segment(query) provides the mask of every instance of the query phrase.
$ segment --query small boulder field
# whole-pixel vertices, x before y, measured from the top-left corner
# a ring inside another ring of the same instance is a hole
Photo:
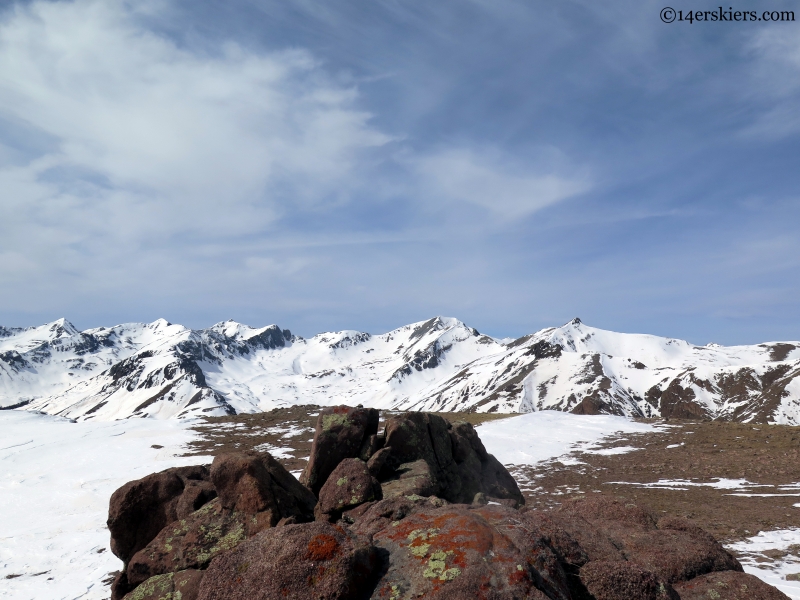
[[[780,591],[743,572],[740,563],[709,534],[683,518],[655,516],[645,508],[600,495],[567,501],[554,511],[529,510],[513,477],[484,447],[472,424],[451,422],[431,413],[408,413],[390,416],[380,432],[378,410],[342,406],[323,409],[319,415],[309,462],[299,481],[267,452],[220,453],[210,465],[169,469],[123,485],[111,496],[108,521],[112,551],[125,563],[112,584],[112,600],[404,600],[408,599],[561,600],[775,600],[788,598]]]

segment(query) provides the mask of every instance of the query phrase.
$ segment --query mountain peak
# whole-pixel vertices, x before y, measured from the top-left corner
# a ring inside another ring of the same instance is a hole
[[[61,337],[73,335],[79,333],[72,323],[71,323],[63,317],[47,325],[48,330],[53,333],[57,337]]]

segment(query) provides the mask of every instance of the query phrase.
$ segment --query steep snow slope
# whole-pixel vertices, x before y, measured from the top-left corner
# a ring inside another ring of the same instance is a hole
[[[63,319],[41,327],[25,329],[0,329],[0,406],[30,409],[85,420],[152,416],[162,418],[259,411],[303,402],[324,405],[342,403],[411,410],[529,412],[550,409],[586,414],[603,413],[632,416],[712,418],[800,424],[800,343],[775,342],[748,347],[694,346],[684,341],[646,335],[622,334],[588,327],[576,319],[560,327],[546,329],[513,341],[500,341],[481,334],[456,319],[438,317],[378,335],[354,331],[323,333],[306,340],[274,325],[256,329],[230,321],[195,331],[160,320],[150,324],[130,324],[79,332]]]

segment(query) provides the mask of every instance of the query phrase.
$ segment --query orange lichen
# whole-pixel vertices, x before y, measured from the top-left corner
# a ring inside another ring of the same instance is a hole
[[[308,550],[306,558],[314,561],[329,560],[336,556],[340,550],[340,546],[337,540],[332,536],[324,534],[320,534],[313,537],[308,544]]]

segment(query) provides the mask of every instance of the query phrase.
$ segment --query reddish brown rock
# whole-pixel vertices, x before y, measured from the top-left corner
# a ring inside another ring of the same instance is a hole
[[[562,504],[559,512],[566,515],[580,517],[590,522],[599,522],[609,524],[618,524],[637,528],[643,530],[655,530],[657,526],[653,515],[647,510],[634,504],[624,504],[612,498],[599,495],[590,497],[568,500]]]
[[[340,528],[324,522],[290,525],[264,531],[214,560],[209,567],[201,585],[199,600],[274,600],[284,598],[295,600],[359,600],[369,598],[381,565],[375,548],[359,541]]]
[[[487,496],[513,500],[517,504],[524,504],[524,499],[513,478],[503,466],[491,455],[486,452],[472,425],[463,422],[451,424],[437,414],[411,412],[392,417],[386,423],[386,448],[392,448],[381,472],[381,481],[385,497],[414,494],[440,496],[451,502],[470,503],[477,493],[484,492]],[[394,469],[394,474],[387,477],[386,472]]]
[[[500,526],[500,522],[517,513],[505,507],[487,507],[473,510],[462,505],[450,505],[435,509],[418,509],[399,521],[394,521],[373,535],[373,544],[388,554],[388,567],[371,598],[377,599],[420,597],[443,600],[469,598],[498,600],[559,598],[570,599],[568,590],[557,582],[564,576],[552,577],[549,568],[557,573],[559,569],[555,555],[535,537],[527,535],[523,527],[509,521]],[[544,564],[548,572],[539,571]],[[551,596],[546,595],[540,588],[546,589]]]
[[[371,541],[373,535],[377,532],[421,509],[441,508],[449,503],[437,497],[405,496],[399,496],[386,499],[373,503],[363,505],[342,515],[344,519],[354,523],[351,530],[358,535]]]
[[[156,576],[145,581],[132,592],[125,596],[123,600],[196,600],[198,596],[200,587],[204,572],[196,570],[185,570]]]
[[[117,490],[111,496],[107,523],[111,536],[111,551],[125,563],[139,550],[152,540],[166,525],[193,512],[215,497],[216,493],[210,479],[208,468],[204,466],[192,466],[168,469],[128,483]]]
[[[365,461],[371,457],[366,455],[374,443],[376,447],[381,444],[376,437],[373,441],[370,437],[378,434],[379,410],[357,407],[338,406],[323,409],[319,414],[314,438],[308,464],[300,479],[316,496],[330,475],[339,463],[346,458],[357,458],[361,454]]]
[[[372,455],[367,462],[368,469],[373,476],[377,478],[380,476],[384,466],[391,453],[391,447],[383,447]]]
[[[738,561],[709,534],[701,529],[695,527],[695,530],[665,529],[654,531],[645,537],[635,533],[619,536],[628,559],[655,573],[664,580],[673,583],[688,580],[703,574],[720,571],[743,571]]]
[[[416,495],[421,496],[433,496],[441,492],[442,486],[430,464],[423,459],[397,465],[392,476],[381,484],[383,497],[396,497]]]
[[[222,507],[219,499],[215,499],[196,512],[165,527],[149,544],[134,555],[128,565],[126,571],[128,583],[132,586],[137,586],[154,576],[187,569],[204,569],[215,555],[231,549],[249,537],[262,530],[270,527],[269,513],[262,513],[254,515],[228,510]]]
[[[596,561],[587,563],[581,570],[580,575],[581,579],[586,588],[595,600],[681,600],[671,585],[661,580],[652,572],[645,570],[633,563],[622,561]]]
[[[382,499],[381,485],[370,473],[366,463],[360,459],[350,458],[342,461],[331,474],[319,493],[319,500],[315,509],[315,516],[317,520],[323,520],[334,522],[340,518],[342,512],[353,508],[364,503]]]
[[[679,583],[674,586],[682,600],[789,600],[788,596],[754,576],[740,572],[730,571],[712,573],[700,576],[689,581]]]
[[[223,508],[249,514],[262,513],[269,513],[269,522],[272,527],[282,518],[294,517],[299,521],[312,521],[316,499],[312,493],[306,488],[268,453],[247,452],[243,453],[222,454],[215,457],[211,467],[211,478],[218,493]]]
[[[730,570],[741,571],[742,567],[734,557],[729,553],[709,534],[681,519],[662,520],[661,528],[657,528],[655,519],[647,510],[632,504],[624,504],[603,496],[565,502],[553,519],[578,542],[592,561],[615,561],[628,560],[653,573],[666,582],[673,583],[690,579],[709,572]]]

